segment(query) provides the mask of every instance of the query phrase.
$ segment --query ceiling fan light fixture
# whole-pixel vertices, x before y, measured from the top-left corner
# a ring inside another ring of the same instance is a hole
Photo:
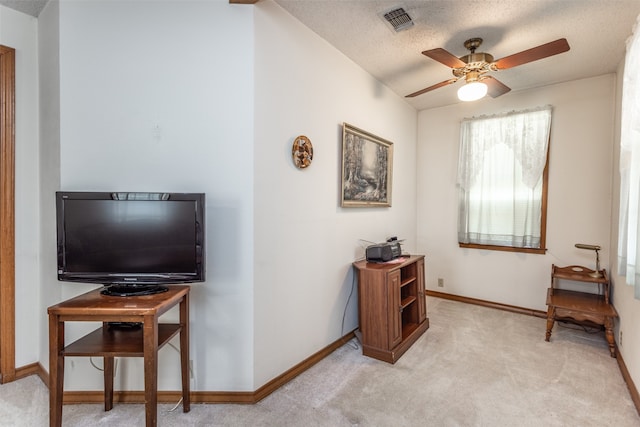
[[[457,93],[459,100],[467,102],[477,100],[483,97],[487,94],[488,89],[486,84],[478,81],[474,81],[464,85],[459,88]]]

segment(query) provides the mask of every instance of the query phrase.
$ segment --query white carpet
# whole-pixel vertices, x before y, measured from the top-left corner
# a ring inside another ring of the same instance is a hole
[[[428,297],[429,329],[396,364],[392,365],[363,356],[355,341],[343,346],[311,369],[255,405],[207,404],[192,404],[191,412],[184,414],[181,407],[169,413],[173,405],[158,405],[159,426],[283,426],[453,426],[599,426],[640,427],[640,420],[615,360],[611,358],[602,332],[591,333],[555,324],[551,342],[544,342],[546,323],[543,319]],[[16,382],[0,386],[0,426],[48,426],[48,391],[39,379],[34,376]],[[144,405],[116,404],[111,412],[104,412],[102,405],[64,405],[63,426],[144,426]]]

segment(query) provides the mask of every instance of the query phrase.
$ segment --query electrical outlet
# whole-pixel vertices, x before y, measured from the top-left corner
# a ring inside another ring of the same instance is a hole
[[[437,285],[439,287],[444,287],[444,279],[442,278],[438,278]]]

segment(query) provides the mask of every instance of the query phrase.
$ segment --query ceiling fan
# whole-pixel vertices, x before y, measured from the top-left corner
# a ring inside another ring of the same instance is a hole
[[[464,101],[469,101],[479,99],[488,93],[491,97],[495,98],[509,92],[510,88],[486,73],[493,71],[497,71],[511,68],[568,51],[570,47],[566,39],[562,38],[494,61],[493,56],[487,53],[476,53],[476,49],[482,44],[483,38],[472,38],[465,41],[464,45],[471,53],[459,58],[444,49],[438,48],[424,51],[421,53],[451,68],[454,77],[405,96],[408,98],[417,96],[441,87],[455,83],[463,78],[467,83],[458,90],[458,97]]]

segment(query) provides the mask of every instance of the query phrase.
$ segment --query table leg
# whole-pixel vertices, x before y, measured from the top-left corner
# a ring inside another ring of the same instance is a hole
[[[181,325],[180,338],[181,370],[182,384],[183,412],[190,412],[190,383],[189,360],[189,294],[186,294],[180,303],[180,321]]]
[[[158,350],[158,317],[150,315],[144,317],[143,330],[144,352],[144,367],[145,389],[145,407],[146,427],[157,427],[157,374],[158,362],[157,358]]]
[[[546,334],[545,341],[550,341],[550,339],[555,319],[554,320],[555,314],[555,309],[553,306],[549,306],[547,313],[547,319]]]
[[[61,322],[58,316],[53,314],[49,316],[49,377],[50,399],[50,427],[60,427],[62,424],[63,384],[64,378],[64,356],[62,352],[64,348],[64,322]]]
[[[615,344],[613,330],[613,320],[610,316],[605,316],[604,320],[605,332],[605,336],[608,343],[611,357],[616,358]]]
[[[112,357],[105,356],[103,361],[104,387],[104,395],[105,411],[110,411],[113,407],[113,382],[114,374],[113,376],[114,366],[114,358]]]

